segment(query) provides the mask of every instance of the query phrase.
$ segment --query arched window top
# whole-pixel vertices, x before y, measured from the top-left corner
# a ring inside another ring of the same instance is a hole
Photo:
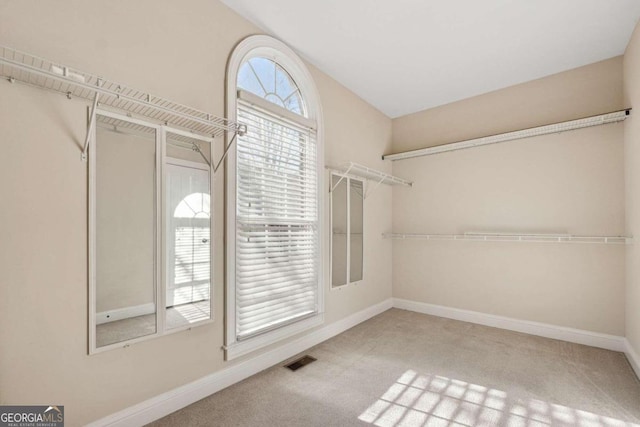
[[[174,212],[174,218],[195,218],[210,219],[210,195],[205,193],[192,193],[184,198],[177,206]]]
[[[266,100],[282,107],[294,113],[301,115],[306,116],[304,102],[299,88],[288,72],[279,64],[273,60],[263,57],[251,57],[244,61],[239,70],[237,82],[238,88],[248,91]]]
[[[262,35],[252,35],[241,41],[234,49],[230,57],[227,67],[227,99],[229,108],[228,115],[230,120],[237,120],[236,112],[237,102],[241,91],[255,98],[267,101],[263,107],[269,109],[268,105],[272,105],[284,110],[289,119],[296,121],[296,116],[304,120],[299,122],[318,131],[318,140],[322,140],[322,111],[319,94],[313,78],[306,65],[294,51],[286,45],[273,37]]]

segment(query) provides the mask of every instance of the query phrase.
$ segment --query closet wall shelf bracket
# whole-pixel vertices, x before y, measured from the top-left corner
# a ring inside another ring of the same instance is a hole
[[[396,186],[400,186],[411,187],[413,183],[411,182],[384,172],[353,162],[349,162],[339,166],[327,166],[326,168],[341,175],[341,177],[336,184],[332,185],[330,192],[333,192],[340,183],[344,177],[349,176],[360,178],[368,181],[372,181],[376,183],[374,187],[366,190],[364,197],[365,199],[382,184]]]

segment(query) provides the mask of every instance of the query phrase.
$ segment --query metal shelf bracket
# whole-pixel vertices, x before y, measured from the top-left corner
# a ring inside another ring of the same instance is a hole
[[[365,199],[382,184],[406,186],[411,187],[413,183],[403,179],[394,176],[385,172],[373,169],[363,165],[354,162],[350,162],[338,167],[333,167],[327,166],[327,169],[336,172],[341,176],[337,183],[330,188],[330,193],[334,191],[335,189],[346,176],[351,176],[365,179],[366,180],[376,181],[375,187],[365,190],[364,199]]]
[[[90,111],[90,115],[88,127],[85,142],[81,156],[81,160],[86,161],[87,159],[87,154],[92,133],[95,128],[96,117],[96,113],[98,105],[100,93],[99,91],[96,91],[92,106]],[[102,85],[102,79],[98,79],[96,84],[99,89]]]

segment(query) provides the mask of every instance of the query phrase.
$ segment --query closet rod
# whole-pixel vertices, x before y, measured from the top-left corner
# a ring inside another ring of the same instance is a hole
[[[627,108],[619,111],[568,121],[499,134],[492,135],[483,137],[414,150],[381,156],[383,160],[402,160],[411,158],[476,147],[486,145],[522,139],[537,136],[557,133],[623,121],[630,115],[631,108]]]

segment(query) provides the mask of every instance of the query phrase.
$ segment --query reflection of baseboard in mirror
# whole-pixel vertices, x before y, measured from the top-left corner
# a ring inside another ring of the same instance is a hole
[[[96,325],[112,322],[155,313],[155,303],[148,303],[140,305],[115,309],[96,313]]]

